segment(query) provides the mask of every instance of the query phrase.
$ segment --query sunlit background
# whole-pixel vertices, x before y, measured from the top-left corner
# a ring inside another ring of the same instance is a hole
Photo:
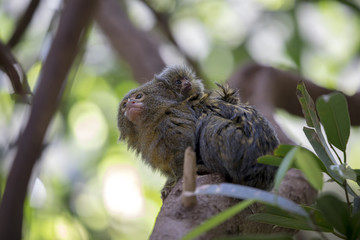
[[[152,171],[142,163],[140,157],[129,151],[124,143],[118,141],[116,118],[118,103],[125,93],[138,85],[134,80],[128,65],[116,55],[99,28],[94,23],[82,62],[76,73],[69,77],[69,87],[47,133],[44,150],[32,176],[25,211],[25,239],[147,239],[152,229],[157,214],[161,206],[160,192],[165,180],[159,173]],[[170,13],[170,28],[182,51],[199,64],[209,87],[215,82],[225,82],[236,68],[252,60],[282,69],[297,71],[322,86],[340,90],[350,95],[358,91],[360,83],[360,61],[359,57],[360,35],[360,14],[336,1],[252,0],[190,0],[186,1],[160,0],[148,0],[157,11]],[[50,22],[58,14],[59,0],[43,0],[24,39],[14,51],[19,61],[25,69],[32,90],[36,89],[36,82],[54,30]],[[27,119],[29,111],[29,106],[14,103],[10,95],[12,91],[6,75],[0,72],[0,160],[1,193],[12,160],[16,151],[15,142]],[[7,42],[19,16],[29,0],[0,0],[0,39]],[[139,29],[155,34],[156,19],[143,1],[127,0],[126,6],[130,18]],[[296,143],[311,148],[302,132],[303,120],[278,110],[276,117],[283,128]],[[351,129],[348,157],[353,166],[360,169],[360,161],[355,162],[360,154],[360,129]],[[159,51],[166,64],[183,63],[185,58],[173,45],[161,42]]]

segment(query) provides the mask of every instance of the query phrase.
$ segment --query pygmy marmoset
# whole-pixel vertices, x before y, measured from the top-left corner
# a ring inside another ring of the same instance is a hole
[[[264,155],[272,153],[279,143],[275,132],[268,121],[253,107],[249,105],[241,103],[236,91],[233,90],[227,86],[218,85],[219,90],[204,92],[202,83],[188,67],[184,66],[174,66],[165,69],[161,74],[155,76],[154,81],[161,82],[168,86],[167,89],[174,92],[171,99],[180,102],[185,101],[189,103],[191,107],[195,112],[197,120],[196,125],[196,131],[195,150],[197,154],[198,161],[203,163],[211,172],[219,172],[233,182],[263,189],[267,189],[271,188],[277,168],[272,166],[257,163],[257,158]],[[186,87],[186,91],[182,90]]]
[[[258,157],[267,154],[271,154],[278,144],[275,132],[265,118],[252,107],[241,103],[235,91],[225,86],[219,86],[219,91],[205,91],[202,83],[190,68],[183,66],[166,67],[163,72],[155,76],[153,80],[129,92],[120,103],[118,115],[118,125],[120,132],[120,139],[127,141],[128,147],[135,150],[147,164],[163,173],[168,179],[162,193],[164,198],[172,186],[182,176],[184,152],[189,145],[197,152],[198,162],[203,164],[212,172],[218,172],[234,182],[264,189],[271,187],[276,168],[271,166],[259,164],[255,161]]]

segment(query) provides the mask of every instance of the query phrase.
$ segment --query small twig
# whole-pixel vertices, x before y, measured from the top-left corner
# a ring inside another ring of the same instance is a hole
[[[11,48],[13,48],[19,41],[25,32],[28,26],[31,21],[34,14],[40,2],[40,0],[32,0],[29,4],[26,10],[22,16],[18,21],[16,28],[13,33],[8,43],[6,44]]]
[[[184,162],[183,183],[183,192],[194,192],[196,188],[196,155],[194,151],[193,151],[191,147],[188,147],[185,151]],[[197,204],[196,196],[188,196],[184,194],[182,194],[182,205],[187,208],[189,208]]]
[[[351,204],[349,199],[347,187],[347,182],[345,178],[343,185],[345,193],[346,200],[348,207],[349,212],[351,213]]]
[[[20,100],[23,102],[30,102],[29,98],[31,94],[28,84],[27,85],[26,75],[21,66],[18,62],[8,46],[4,44],[0,41],[0,68],[4,70],[4,71],[8,76],[13,88],[15,95],[19,96]]]

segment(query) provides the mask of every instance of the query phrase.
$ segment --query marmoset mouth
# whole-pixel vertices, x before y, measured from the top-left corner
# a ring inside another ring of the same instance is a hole
[[[187,93],[188,92],[191,90],[191,84],[189,84],[185,86],[182,91],[183,92]]]
[[[142,103],[140,107],[139,103],[138,105],[134,104],[131,104],[127,106],[124,115],[128,120],[132,122],[136,121],[137,117],[141,114],[142,110]]]

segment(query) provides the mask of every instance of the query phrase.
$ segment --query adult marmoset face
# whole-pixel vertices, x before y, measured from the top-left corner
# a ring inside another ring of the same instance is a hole
[[[126,140],[133,139],[135,135],[139,135],[138,134],[139,129],[152,122],[158,115],[162,113],[162,109],[166,108],[167,104],[168,105],[172,103],[167,99],[170,99],[165,90],[164,84],[160,82],[156,83],[152,81],[130,91],[123,99],[120,103],[118,113],[118,127],[120,131],[120,140]]]
[[[196,117],[193,111],[187,102],[179,102],[173,99],[173,92],[169,90],[163,82],[150,81],[136,89],[130,91],[120,103],[118,115],[118,127],[120,131],[120,140],[124,140],[128,143],[128,147],[135,150],[137,154],[141,154],[143,160],[153,168],[160,171],[172,181],[177,180],[181,174],[185,148],[189,146],[194,147],[195,135],[194,137]]]
[[[202,83],[201,79],[198,79],[195,74],[189,67],[185,66],[176,65],[174,66],[166,67],[161,73],[155,76],[154,81],[161,82],[165,83],[167,88],[171,91],[176,95],[177,100],[184,100],[191,96],[200,95],[203,93],[204,89],[203,83]]]

